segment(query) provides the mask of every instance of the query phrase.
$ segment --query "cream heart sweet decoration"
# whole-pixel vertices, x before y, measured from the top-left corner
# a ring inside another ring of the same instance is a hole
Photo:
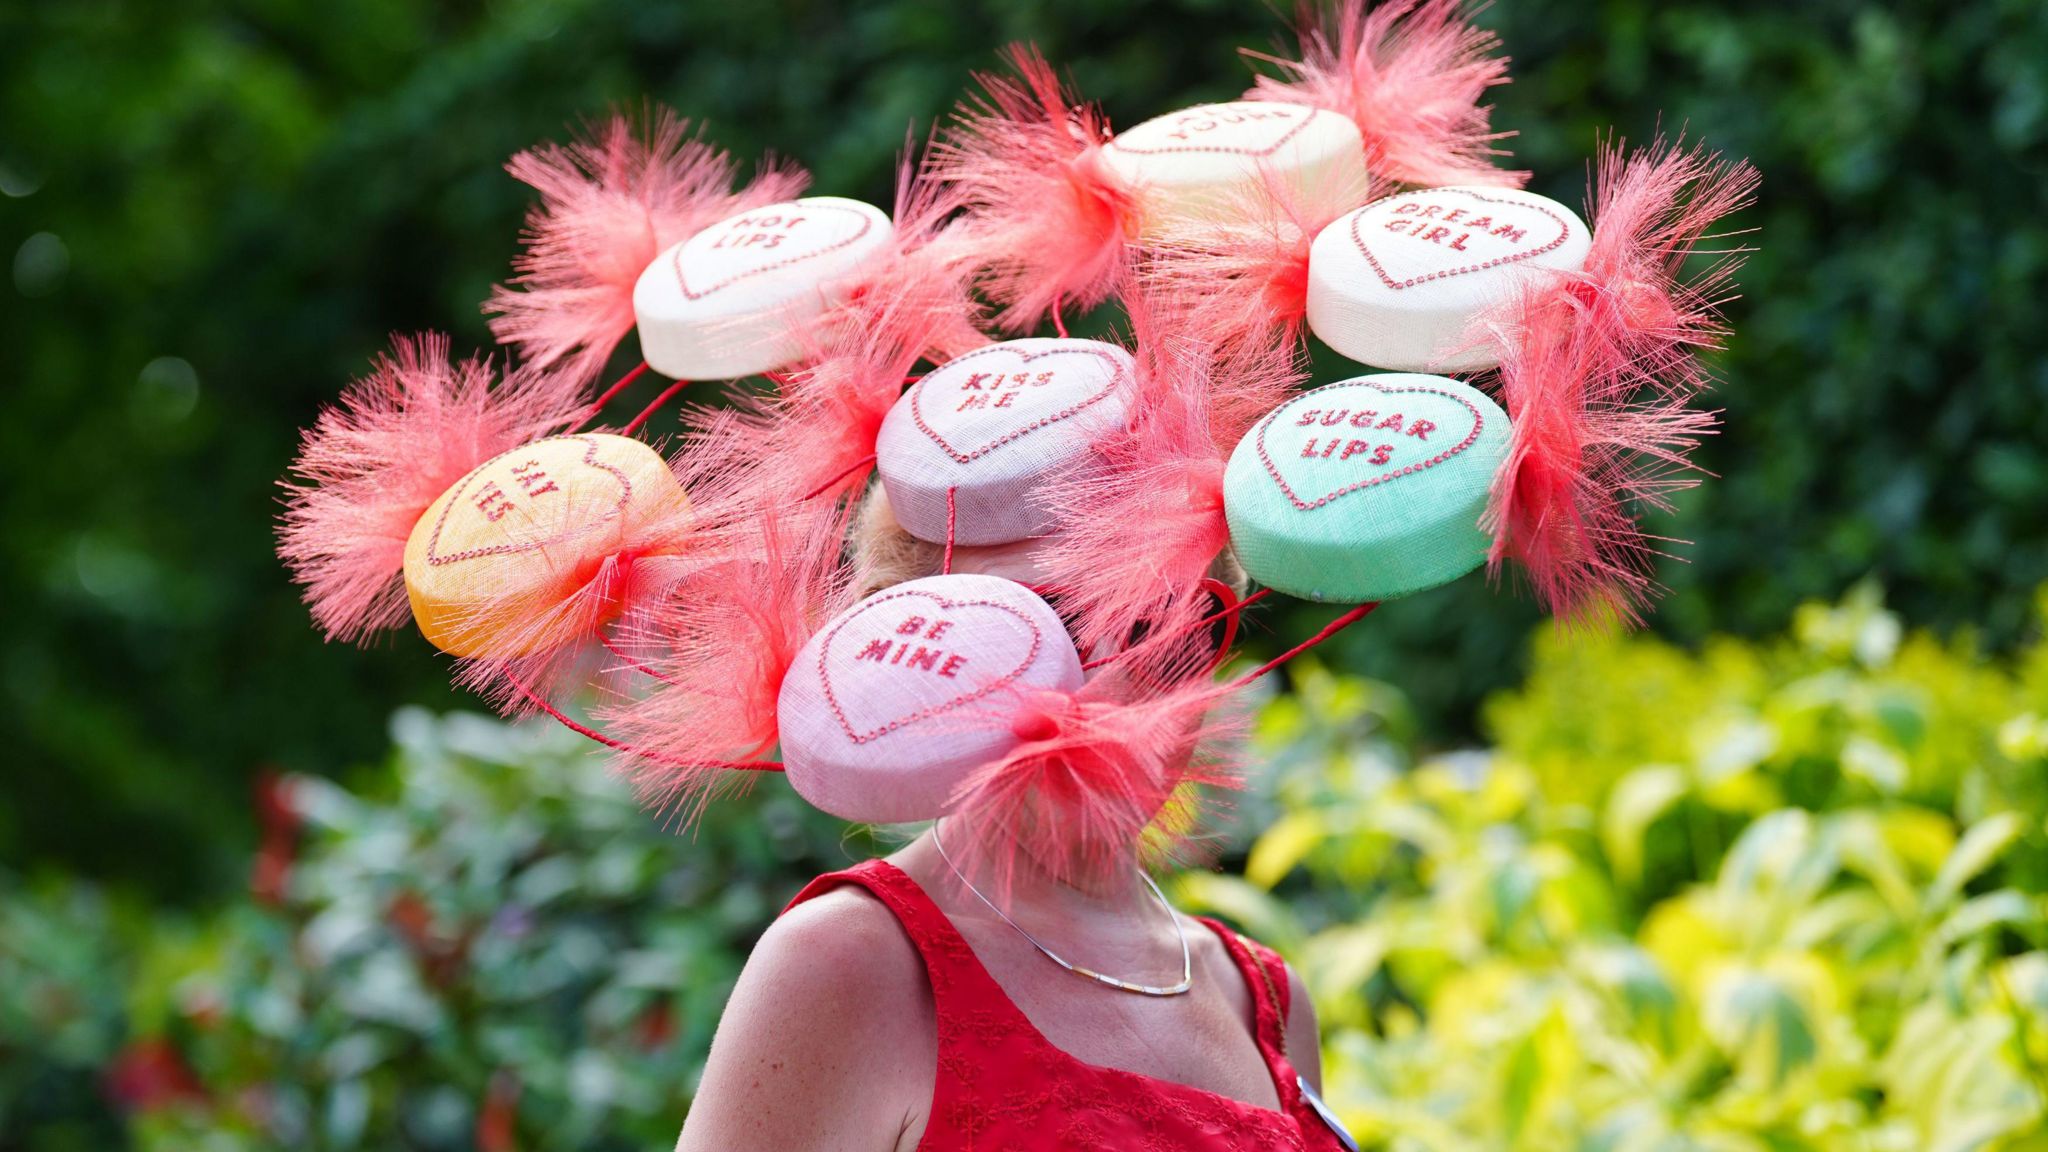
[[[1590,247],[1590,234],[1583,222],[1564,205],[1531,193],[1495,188],[1441,188],[1394,195],[1342,216],[1317,235],[1310,254],[1306,320],[1317,336],[1337,351],[1360,362],[1397,370],[1468,371],[1493,366],[1490,351],[1465,345],[1473,319],[1530,275],[1580,270]]]
[[[863,267],[882,254],[892,235],[888,215],[865,203],[837,197],[811,197],[748,210],[711,226],[662,253],[641,275],[633,295],[643,355],[653,369],[679,379],[718,379],[775,370],[792,364],[802,355],[801,330],[843,295]]]
[[[954,542],[972,545],[1005,543],[1044,533],[1053,527],[1053,516],[1043,497],[1047,486],[1090,462],[1094,442],[1123,423],[1132,402],[1134,368],[1128,352],[1112,344],[1076,339],[1025,339],[993,345],[945,363],[914,384],[887,415],[877,440],[877,468],[898,522],[913,535],[941,544],[946,539],[948,490],[953,494]]]
[[[810,803],[848,819],[876,821],[923,819],[937,815],[954,787],[971,769],[1000,756],[1018,740],[1006,724],[991,722],[1005,698],[1036,690],[1075,690],[1082,681],[1081,662],[1056,613],[1024,586],[992,576],[955,574],[910,581],[868,598],[830,622],[800,650],[779,695],[782,755],[791,783]]]
[[[1245,101],[1198,106],[1148,120],[1116,136],[1102,149],[1103,162],[1127,185],[1138,190],[1145,201],[1141,232],[1150,235],[1198,224],[1230,223],[1231,210],[1255,205],[1269,176],[1299,189],[1321,192],[1351,188],[1362,197],[1366,187],[1362,137],[1351,119],[1325,110],[1281,102]]]
[[[1202,105],[1154,118],[1117,135],[1110,146],[1125,155],[1159,155],[1204,152],[1260,158],[1270,157],[1307,127],[1317,110],[1302,104],[1243,102]]]
[[[544,605],[590,575],[590,569],[640,526],[675,510],[685,497],[665,461],[642,441],[603,433],[548,438],[498,456],[473,470],[430,505],[407,540],[403,575],[416,622],[431,643],[457,656],[493,651],[503,655],[497,619],[478,610],[489,603],[507,618],[525,614],[504,608],[509,604]]]

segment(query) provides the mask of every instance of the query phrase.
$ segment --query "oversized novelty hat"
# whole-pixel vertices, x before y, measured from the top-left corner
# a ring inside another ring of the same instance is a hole
[[[1584,219],[1497,167],[1485,95],[1506,65],[1457,0],[1339,1],[1242,99],[1200,105],[1115,132],[1030,48],[1018,48],[919,161],[901,164],[893,214],[842,196],[803,196],[803,176],[772,164],[741,186],[732,161],[670,116],[613,120],[573,143],[523,152],[509,167],[539,192],[514,277],[486,305],[517,363],[451,362],[442,339],[402,340],[305,438],[279,548],[329,636],[353,640],[409,620],[504,710],[540,710],[603,743],[654,806],[691,816],[725,789],[776,771],[817,808],[857,822],[959,819],[971,850],[1072,868],[1125,867],[1134,849],[1182,844],[1200,825],[1159,816],[1187,794],[1236,783],[1217,706],[1263,673],[1388,601],[1513,561],[1554,613],[1631,619],[1652,594],[1653,542],[1636,520],[1687,483],[1686,453],[1713,421],[1696,408],[1732,258],[1703,271],[1685,265],[1720,218],[1748,202],[1755,173],[1694,147],[1601,148]],[[1247,676],[1217,680],[1243,609],[1274,592],[1353,607]],[[858,599],[853,527],[878,490],[930,568]],[[752,376],[767,382],[690,412],[666,455],[639,432],[687,380]],[[1131,335],[1123,344],[1067,337],[1061,316],[1116,297]],[[1390,371],[1304,388],[1308,333],[1350,358]],[[966,572],[978,548],[1027,549],[1043,585]],[[649,370],[677,379],[631,421],[607,422],[604,408]],[[600,394],[590,387],[617,344],[637,329],[643,363]],[[978,294],[1013,340],[990,343]]]

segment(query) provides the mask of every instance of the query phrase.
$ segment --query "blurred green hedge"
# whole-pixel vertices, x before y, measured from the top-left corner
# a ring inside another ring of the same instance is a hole
[[[1412,704],[1394,686],[1304,666],[1299,694],[1273,697],[1258,727],[1269,771],[1240,806],[1242,872],[1187,872],[1171,882],[1178,904],[1223,915],[1282,950],[1304,975],[1325,1029],[1326,1094],[1369,1147],[1414,1152],[1460,1149],[2041,1152],[2048,1115],[2048,643],[2036,641],[2008,662],[1901,627],[1866,588],[1840,604],[1802,607],[1792,637],[1757,643],[1722,637],[1694,655],[1649,638],[1539,643],[1529,685],[1489,703],[1493,750],[1421,756]],[[764,924],[808,877],[887,849],[801,804],[779,780],[715,807],[690,840],[667,835],[567,732],[408,708],[395,717],[391,791],[371,796],[299,776],[278,797],[299,838],[274,836],[255,872],[255,898],[194,918],[134,915],[83,890],[0,884],[0,1147],[35,1152],[288,1148],[500,1152],[671,1147],[732,980]]]
[[[881,199],[908,125],[922,132],[1005,41],[1034,38],[1122,123],[1243,87],[1237,46],[1272,47],[1283,23],[1261,5],[1227,0],[690,4],[619,0],[347,0],[315,7],[273,0],[72,0],[0,7],[0,246],[12,263],[0,338],[12,361],[0,441],[0,595],[9,623],[1,681],[16,728],[12,770],[0,776],[0,861],[46,862],[188,895],[228,883],[254,834],[245,788],[259,764],[330,775],[375,756],[383,718],[400,703],[450,704],[442,663],[410,635],[364,653],[321,646],[270,551],[278,479],[302,427],[397,329],[452,328],[460,347],[488,341],[476,304],[507,270],[526,197],[498,168],[511,153],[613,103],[670,102],[743,155],[774,148],[811,166],[821,189]],[[1497,116],[1539,190],[1576,201],[1597,133],[1685,129],[1761,167],[1765,199],[1741,224],[1762,228],[1725,366],[1727,433],[1703,453],[1719,478],[1689,500],[1673,533],[1698,539],[1664,575],[1674,589],[1657,626],[1680,638],[1781,628],[1794,604],[1877,572],[1908,619],[2010,646],[2024,626],[2027,590],[2046,577],[2048,335],[2036,316],[2048,242],[2040,211],[2048,112],[2048,7],[2032,0],[1916,5],[1503,0],[1485,12],[1516,61]],[[1338,646],[1338,663],[1402,683],[1433,739],[1469,735],[1473,703],[1517,676],[1534,612],[1473,580],[1396,606]]]

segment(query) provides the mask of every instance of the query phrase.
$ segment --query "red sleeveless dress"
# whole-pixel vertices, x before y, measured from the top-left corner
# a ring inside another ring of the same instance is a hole
[[[1197,918],[1219,935],[1250,990],[1255,1009],[1255,1039],[1277,1089],[1282,1110],[1276,1111],[1142,1074],[1089,1064],[1053,1046],[1011,1001],[943,913],[908,874],[884,860],[876,859],[813,879],[789,904],[790,908],[842,883],[858,883],[888,905],[923,958],[936,1004],[938,1063],[931,1111],[917,1152],[1033,1152],[1037,1150],[1112,1150],[1122,1152],[1343,1152],[1343,1146],[1309,1104],[1284,1053],[1284,1026],[1290,988],[1279,956],[1211,919]]]

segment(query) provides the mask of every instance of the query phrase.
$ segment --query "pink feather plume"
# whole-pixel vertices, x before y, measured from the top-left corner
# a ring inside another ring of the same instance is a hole
[[[1185,329],[1201,333],[1222,355],[1257,355],[1256,344],[1297,345],[1306,319],[1309,254],[1316,236],[1334,220],[1365,202],[1367,187],[1358,179],[1327,178],[1305,187],[1268,173],[1258,187],[1239,189],[1218,211],[1203,219],[1170,227],[1150,247],[1143,273],[1148,293],[1169,302],[1168,309],[1185,317]]]
[[[497,286],[484,308],[497,315],[490,327],[501,342],[516,345],[534,366],[556,365],[582,384],[595,378],[620,340],[634,328],[633,289],[641,273],[665,249],[733,213],[798,196],[809,179],[801,170],[773,163],[764,165],[747,185],[735,191],[736,164],[728,154],[689,131],[688,123],[664,108],[640,120],[616,113],[565,145],[546,143],[513,156],[507,171],[539,192],[540,202],[529,212],[513,284]]]
[[[1725,332],[1717,310],[1739,262],[1740,250],[1727,252],[1700,274],[1687,278],[1682,267],[1720,218],[1749,204],[1757,182],[1754,169],[1705,152],[1661,143],[1629,155],[1616,146],[1604,148],[1588,207],[1594,222],[1593,254],[1583,274],[1531,281],[1481,321],[1501,355],[1500,388],[1513,427],[1508,456],[1497,474],[1483,525],[1493,534],[1492,567],[1511,557],[1525,570],[1541,604],[1574,624],[1616,619],[1634,625],[1655,593],[1654,566],[1662,540],[1644,533],[1636,518],[1645,509],[1670,510],[1670,496],[1699,482],[1688,455],[1715,425],[1714,414],[1688,406],[1711,377],[1699,354],[1718,346]]]
[[[1002,758],[975,771],[954,790],[944,818],[949,842],[960,856],[978,857],[979,871],[992,877],[999,900],[1022,867],[1043,872],[1062,882],[1092,886],[1124,879],[1134,864],[1181,861],[1202,830],[1201,811],[1219,791],[1241,786],[1239,741],[1246,714],[1228,704],[1241,682],[1217,683],[1209,673],[1215,655],[1195,603],[1154,621],[1153,631],[1074,692],[1037,691],[992,697],[967,722],[1004,726],[1022,742]]]
[[[1097,444],[1098,465],[1059,483],[1048,495],[1062,528],[1046,545],[1046,562],[1063,611],[1075,621],[1076,639],[1084,653],[1121,648],[1141,622],[1157,619],[1176,602],[1206,603],[1199,586],[1228,544],[1221,480],[1231,451],[1249,426],[1281,402],[1302,377],[1292,346],[1256,340],[1222,356],[1169,308],[1158,315],[1144,292],[1128,292],[1123,296],[1134,324],[1139,402],[1126,425]],[[1135,537],[1131,525],[1145,525]]]
[[[813,507],[729,525],[720,558],[695,570],[631,631],[631,640],[658,653],[643,666],[656,683],[647,694],[603,710],[606,725],[629,749],[617,762],[650,807],[677,815],[687,827],[713,797],[751,782],[755,774],[737,766],[756,763],[778,743],[778,693],[792,662],[815,630],[852,603],[851,586],[838,535],[805,521],[813,519],[843,520],[842,510]]]
[[[280,535],[280,555],[303,588],[314,618],[330,640],[358,641],[410,619],[401,570],[405,545],[415,524],[432,502],[474,468],[504,452],[575,425],[584,415],[576,383],[560,375],[521,370],[497,384],[489,362],[475,358],[451,364],[446,336],[396,337],[392,351],[374,362],[369,374],[352,384],[304,436],[294,465]]]
[[[1586,203],[1595,229],[1584,272],[1600,319],[1629,343],[1628,353],[1639,374],[1695,391],[1709,383],[1696,352],[1717,348],[1726,332],[1718,310],[1725,303],[1745,249],[1707,252],[1702,243],[1721,238],[1712,233],[1718,222],[1753,203],[1759,175],[1747,162],[1730,162],[1696,144],[1688,149],[1680,139],[1630,151],[1618,140],[1604,143]],[[1685,266],[1695,255],[1721,256],[1688,275]]]
[[[1483,185],[1520,187],[1529,174],[1495,168],[1491,158],[1506,154],[1493,145],[1513,133],[1491,130],[1491,106],[1479,103],[1488,88],[1508,81],[1508,58],[1492,54],[1500,47],[1496,35],[1469,23],[1466,0],[1390,0],[1371,7],[1366,0],[1340,0],[1320,13],[1305,5],[1299,19],[1300,60],[1289,60],[1249,51],[1245,54],[1277,65],[1283,76],[1259,76],[1245,98],[1304,104],[1347,115],[1364,135],[1366,168],[1372,178],[1414,186]]]
[[[996,321],[1006,331],[1027,333],[1061,307],[1091,308],[1108,298],[1126,261],[1126,241],[1138,211],[1138,198],[1106,169],[1100,153],[1110,134],[1104,117],[1092,106],[1078,103],[1036,48],[1016,44],[1005,53],[1015,75],[976,74],[983,94],[957,108],[953,125],[933,151],[932,177],[963,192],[968,212],[963,239],[973,244],[985,271],[984,289],[1003,309]]]

